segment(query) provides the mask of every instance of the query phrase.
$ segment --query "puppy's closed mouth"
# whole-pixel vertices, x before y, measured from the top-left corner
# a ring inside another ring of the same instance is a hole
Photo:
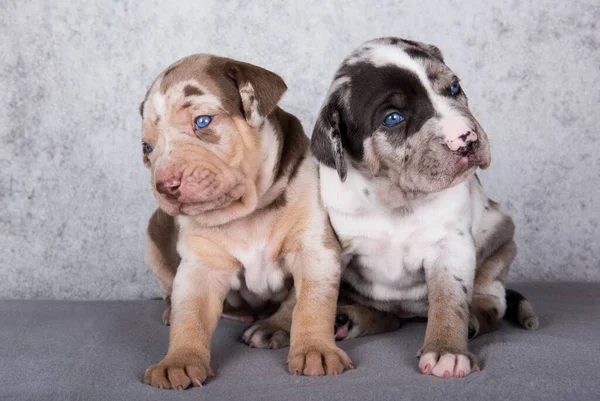
[[[455,155],[456,154],[462,157],[467,157],[474,154],[476,150],[480,147],[480,143],[478,139],[477,141],[469,143],[468,145],[460,147],[460,148],[455,151]]]
[[[179,203],[179,213],[183,215],[189,215],[193,216],[207,211],[214,210],[222,209],[227,207],[233,203],[241,198],[234,198],[229,194],[224,194],[213,200],[194,203]]]

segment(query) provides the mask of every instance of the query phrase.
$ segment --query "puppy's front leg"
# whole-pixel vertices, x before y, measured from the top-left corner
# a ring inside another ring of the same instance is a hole
[[[144,382],[160,388],[185,389],[191,385],[200,386],[210,376],[214,375],[210,367],[210,342],[222,312],[223,303],[230,286],[229,281],[230,273],[236,269],[236,260],[215,250],[213,244],[194,241],[192,249],[202,249],[204,254],[198,255],[188,251],[182,253],[183,258],[174,280],[171,301],[171,320],[169,346],[167,354],[163,360],[147,369],[144,376]]]
[[[472,242],[462,242],[448,243],[436,250],[426,253],[437,256],[425,259],[424,265],[427,284],[429,305],[428,314],[428,320],[424,344],[416,356],[420,356],[419,367],[423,374],[432,374],[438,377],[463,377],[479,369],[475,356],[467,351],[469,306],[472,294],[475,266],[475,251]]]
[[[314,376],[329,375],[336,375],[354,367],[351,360],[345,352],[335,345],[333,331],[341,270],[339,253],[325,247],[317,250],[304,249],[299,256],[300,266],[296,266],[293,272],[297,301],[292,317],[290,351],[288,357],[288,366],[290,373]]]

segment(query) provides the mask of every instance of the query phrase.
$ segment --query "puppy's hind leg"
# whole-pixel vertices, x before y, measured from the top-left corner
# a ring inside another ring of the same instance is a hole
[[[537,328],[538,324],[538,318],[529,302],[519,293],[513,290],[505,289],[504,282],[510,265],[516,254],[516,244],[511,240],[483,261],[476,274],[473,297],[470,309],[469,332],[469,338],[493,331],[498,327],[500,320],[504,317],[517,323],[530,330]]]
[[[370,335],[380,334],[397,330],[402,324],[402,319],[392,314],[380,311],[358,304],[347,304],[338,306],[334,330],[336,340],[343,340]]]
[[[168,305],[163,313],[162,320],[165,325],[170,325],[171,301],[171,294],[176,271],[181,259],[178,254],[176,248],[178,233],[178,229],[176,224],[174,218],[157,209],[150,218],[147,230],[147,237],[145,251],[145,261],[150,271],[152,271],[158,279],[163,298]]]
[[[536,330],[539,324],[539,319],[532,306],[526,298],[520,293],[511,289],[506,289],[506,294],[507,308],[505,318],[514,322],[529,330]]]
[[[276,312],[267,318],[257,322],[246,330],[242,337],[242,341],[252,348],[263,348],[276,349],[290,346],[290,333],[293,311],[296,304],[296,298],[295,289],[291,288],[289,293]]]

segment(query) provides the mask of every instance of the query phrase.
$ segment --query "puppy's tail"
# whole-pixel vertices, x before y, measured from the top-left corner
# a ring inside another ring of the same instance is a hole
[[[536,330],[539,324],[539,319],[529,301],[520,293],[511,289],[506,289],[506,295],[507,309],[504,318],[519,324],[527,330]]]

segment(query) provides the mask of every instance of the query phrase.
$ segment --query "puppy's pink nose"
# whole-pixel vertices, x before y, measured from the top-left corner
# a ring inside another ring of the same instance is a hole
[[[171,178],[170,179],[164,180],[157,182],[156,186],[159,193],[166,195],[170,197],[177,197],[179,194],[179,190],[181,183],[181,179]]]
[[[463,118],[454,118],[456,119],[446,120],[442,125],[446,143],[450,150],[459,152],[466,148],[472,148],[471,144],[477,143],[478,138],[477,134]]]

